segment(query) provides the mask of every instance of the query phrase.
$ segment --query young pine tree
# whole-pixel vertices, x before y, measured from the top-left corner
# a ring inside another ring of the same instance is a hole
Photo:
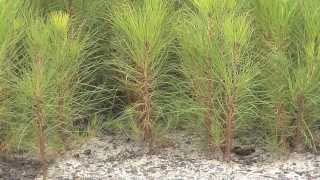
[[[262,50],[261,54],[263,67],[264,89],[266,92],[266,102],[267,106],[265,111],[269,110],[270,115],[263,115],[266,119],[267,123],[266,123],[270,133],[268,133],[267,140],[271,143],[273,147],[280,147],[285,149],[288,145],[289,123],[289,91],[288,93],[290,78],[290,69],[292,66],[292,60],[289,54],[289,41],[292,36],[290,31],[291,27],[291,23],[294,16],[294,6],[291,6],[291,1],[280,1],[282,0],[267,1],[257,0],[255,3],[255,14],[257,25],[258,40]]]
[[[296,45],[299,49],[300,54],[297,57],[297,64],[295,70],[295,81],[291,88],[293,105],[295,108],[294,130],[293,145],[296,151],[302,151],[305,149],[309,149],[315,152],[317,151],[315,135],[318,130],[316,126],[316,122],[319,116],[320,111],[317,107],[320,103],[318,95],[320,91],[320,86],[319,82],[320,78],[320,68],[319,63],[320,57],[319,53],[320,47],[319,41],[320,33],[320,24],[318,20],[320,18],[319,7],[320,3],[308,0],[300,2],[301,12],[303,19],[304,20],[298,21],[297,26],[301,26],[304,27],[302,32],[297,29],[296,34],[300,35],[300,38]]]
[[[311,1],[289,1],[279,0],[267,1],[257,0],[255,4],[257,21],[258,23],[260,38],[262,46],[262,58],[264,61],[265,90],[266,88],[267,103],[272,111],[269,112],[269,116],[266,115],[270,132],[269,137],[274,147],[281,147],[280,151],[287,151],[290,146],[296,151],[300,152],[304,151],[306,147],[315,150],[315,141],[314,137],[315,123],[319,112],[316,107],[319,102],[317,95],[319,90],[318,75],[319,68],[317,64],[318,54],[317,56],[318,46],[318,40],[319,24],[316,19],[319,17],[317,2]]]
[[[87,52],[90,46],[86,37],[82,37],[79,33],[70,29],[70,19],[69,15],[61,12],[51,13],[47,21],[35,16],[28,25],[26,39],[26,56],[21,60],[25,60],[24,67],[18,71],[22,75],[17,78],[14,87],[15,91],[14,104],[15,113],[11,121],[14,122],[12,126],[12,139],[18,140],[14,145],[28,150],[34,146],[32,142],[36,142],[45,177],[47,165],[47,155],[51,152],[59,151],[63,147],[70,145],[75,131],[74,122],[80,119],[87,118],[86,110],[90,108],[90,102],[87,101],[89,95],[83,88],[83,80],[89,73],[87,68],[82,65],[88,53]]]
[[[172,27],[170,12],[168,3],[163,0],[145,0],[140,2],[124,2],[114,9],[112,15],[112,22],[115,34],[115,43],[113,48],[117,50],[113,65],[117,72],[117,79],[122,83],[122,87],[127,94],[130,108],[128,112],[131,111],[136,122],[134,126],[142,133],[143,140],[148,143],[151,148],[155,134],[154,129],[160,116],[161,104],[159,100],[164,93],[162,93],[161,85],[165,84],[163,77],[165,74],[164,65],[166,61],[169,46],[172,40],[172,35],[171,31]]]
[[[193,4],[196,9],[195,11],[191,9],[185,9],[184,13],[180,20],[181,24],[177,28],[178,37],[181,44],[180,55],[182,59],[182,70],[190,85],[191,96],[197,108],[203,109],[203,113],[199,115],[202,118],[205,125],[209,149],[215,149],[220,146],[223,140],[223,128],[222,122],[218,120],[215,110],[215,103],[217,94],[216,87],[217,78],[215,75],[214,63],[218,60],[219,54],[218,45],[220,42],[217,35],[220,30],[216,28],[217,23],[213,12],[216,4],[212,1],[206,0],[208,1],[193,1]]]
[[[230,161],[234,138],[239,124],[245,126],[251,115],[254,115],[254,108],[253,101],[254,94],[252,90],[255,84],[253,79],[256,75],[256,68],[252,63],[249,55],[251,34],[251,28],[248,17],[239,11],[240,4],[233,0],[215,1],[206,0],[204,1],[194,0],[193,3],[196,10],[186,10],[184,18],[178,30],[178,34],[181,44],[182,69],[186,77],[190,83],[192,97],[196,105],[204,109],[202,117],[207,131],[208,143],[209,147],[215,150],[219,147],[224,150],[224,156],[225,160]]]
[[[225,149],[224,156],[225,160],[230,161],[231,159],[231,152],[234,142],[233,142],[238,128],[247,127],[254,118],[255,120],[256,107],[255,88],[257,85],[255,78],[259,72],[256,66],[253,62],[250,53],[250,42],[252,31],[249,19],[246,15],[239,15],[231,14],[225,21],[223,25],[224,37],[225,38],[223,48],[224,48],[223,61],[222,66],[217,66],[219,77],[223,92],[223,98],[220,99],[220,103],[225,103],[223,108],[225,125]]]

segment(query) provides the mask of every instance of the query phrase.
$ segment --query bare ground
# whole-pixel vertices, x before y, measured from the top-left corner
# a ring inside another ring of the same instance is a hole
[[[242,153],[233,154],[233,162],[228,164],[220,161],[213,157],[209,157],[207,151],[199,151],[199,136],[179,133],[170,135],[170,139],[176,139],[177,143],[166,142],[162,148],[158,148],[153,154],[148,154],[146,150],[142,146],[123,136],[105,136],[91,140],[86,144],[67,153],[62,157],[57,159],[49,168],[49,179],[59,179],[63,180],[76,179],[86,179],[90,180],[107,179],[147,179],[145,180],[154,179],[158,180],[165,179],[184,180],[193,179],[238,179],[242,180],[251,179],[267,180],[276,179],[282,180],[307,179],[313,180],[320,179],[320,157],[312,154],[292,154],[285,159],[273,159],[269,154],[262,150],[257,148],[248,153],[240,154]],[[38,179],[42,179],[39,174]]]

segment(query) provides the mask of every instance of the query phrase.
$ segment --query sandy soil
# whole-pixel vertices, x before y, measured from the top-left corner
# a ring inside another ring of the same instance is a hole
[[[40,163],[35,160],[19,155],[21,156],[11,156],[3,157],[5,156],[0,156],[0,180],[34,180],[39,173],[40,167]]]
[[[313,180],[320,179],[320,157],[312,154],[291,154],[286,160],[272,159],[270,155],[262,150],[256,149],[247,155],[241,155],[233,154],[233,162],[228,164],[220,161],[212,157],[208,157],[207,152],[199,150],[199,137],[194,135],[180,134],[174,134],[169,137],[178,140],[176,144],[168,143],[157,152],[150,154],[140,145],[125,137],[117,136],[105,136],[100,138],[96,138],[76,149],[67,153],[50,166],[49,171],[49,179],[59,179],[63,180],[76,179],[86,179],[90,180],[107,179],[115,180],[122,179],[142,179],[150,180],[154,179],[158,180],[165,179],[183,180],[194,179],[231,179],[242,180],[252,179],[267,180],[276,179],[283,180],[308,179]],[[38,179],[42,179],[39,174]]]

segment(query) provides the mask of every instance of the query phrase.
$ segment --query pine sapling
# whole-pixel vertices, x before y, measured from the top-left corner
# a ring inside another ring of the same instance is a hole
[[[250,102],[251,96],[253,96],[252,89],[251,89],[257,72],[254,72],[255,68],[250,60],[250,56],[248,56],[250,47],[249,44],[251,36],[251,27],[247,16],[243,15],[239,15],[232,13],[226,17],[223,27],[224,39],[224,47],[229,50],[226,50],[222,60],[224,61],[225,65],[219,72],[223,72],[224,75],[221,76],[223,80],[222,86],[225,91],[224,95],[225,97],[225,104],[226,108],[225,113],[225,134],[224,155],[224,159],[229,162],[231,159],[231,152],[233,147],[236,130],[237,121],[239,121],[241,116],[247,113],[246,111],[241,109],[240,107],[244,103]],[[246,102],[242,102],[241,97],[246,96],[248,100],[243,100]],[[236,12],[236,8],[232,11]]]
[[[264,87],[266,93],[265,96],[267,97],[266,104],[272,109],[270,117],[272,120],[268,121],[268,125],[270,128],[271,137],[272,137],[273,146],[282,152],[288,151],[289,143],[290,145],[289,138],[291,134],[291,120],[292,114],[290,111],[290,82],[294,80],[291,75],[293,65],[294,57],[290,51],[291,39],[295,39],[291,32],[292,26],[296,12],[295,3],[287,1],[276,0],[270,1],[257,0],[255,3],[255,16],[257,19],[257,29],[261,52],[259,52],[264,65],[263,69],[265,86]]]
[[[215,85],[217,81],[215,75],[214,65],[217,60],[217,48],[216,50],[218,35],[216,18],[212,12],[215,5],[213,1],[195,1],[197,0],[191,2],[196,9],[196,11],[189,9],[184,9],[181,19],[181,24],[177,28],[177,33],[181,46],[179,53],[182,60],[181,65],[182,71],[187,80],[192,94],[191,98],[194,103],[194,106],[202,109],[200,117],[203,118],[203,122],[206,132],[208,149],[212,151],[218,150],[221,141],[220,137],[219,128],[220,123],[217,119],[215,113],[215,103],[216,89]]]
[[[45,180],[47,176],[47,169],[46,148],[47,139],[46,130],[46,125],[47,127],[46,121],[45,112],[43,104],[44,100],[43,95],[43,85],[42,87],[43,79],[43,62],[44,64],[42,57],[35,57],[34,69],[35,75],[36,73],[35,82],[35,86],[33,94],[34,94],[33,101],[34,105],[33,109],[34,117],[37,129],[38,144],[39,152],[39,157],[41,164],[43,176],[43,179]]]
[[[124,91],[128,92],[128,100],[133,107],[131,109],[136,120],[136,125],[142,132],[142,137],[145,142],[149,144],[151,150],[155,134],[154,129],[158,115],[159,106],[156,102],[161,95],[159,88],[162,83],[163,70],[162,68],[166,60],[166,52],[171,40],[171,27],[168,4],[162,0],[144,0],[142,4],[136,3],[122,3],[120,7],[116,7],[112,15],[112,22],[116,36],[115,48],[118,51],[114,61],[114,65],[118,74],[119,79],[123,84]]]

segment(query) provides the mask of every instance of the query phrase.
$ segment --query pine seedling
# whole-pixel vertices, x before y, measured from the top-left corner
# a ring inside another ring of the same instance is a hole
[[[15,129],[13,136],[20,136],[14,139],[21,139],[17,145],[27,149],[36,138],[39,152],[40,161],[42,162],[43,172],[45,177],[47,165],[47,156],[51,150],[59,150],[61,146],[66,146],[71,143],[74,127],[74,122],[87,116],[86,114],[92,103],[87,101],[90,94],[83,89],[83,80],[89,73],[87,67],[83,67],[83,63],[87,55],[87,50],[92,46],[87,42],[87,38],[82,37],[76,32],[70,30],[70,20],[69,15],[61,12],[57,12],[50,15],[46,22],[40,18],[33,18],[28,26],[26,39],[27,55],[23,58],[27,62],[21,71],[21,75],[17,80],[14,87],[16,91],[14,102],[15,115],[12,118],[16,125],[10,129]]]
[[[269,126],[269,139],[273,147],[280,147],[279,151],[286,151],[289,144],[288,140],[291,129],[290,128],[290,121],[291,117],[289,104],[290,94],[289,89],[292,78],[291,74],[294,61],[289,49],[290,44],[293,37],[291,32],[293,19],[294,19],[296,10],[295,5],[292,1],[275,0],[271,1],[256,0],[255,3],[255,10],[257,26],[257,30],[259,35],[259,41],[263,50],[261,53],[263,58],[263,76],[265,79],[265,83],[264,90],[265,88],[267,98],[266,103],[271,109],[270,114],[267,119],[267,126]]]
[[[182,70],[190,84],[192,97],[197,106],[202,108],[204,122],[207,132],[209,147],[217,150],[217,146],[224,150],[225,160],[230,161],[230,155],[233,144],[234,134],[236,130],[236,122],[242,120],[247,118],[249,114],[254,114],[254,107],[248,106],[253,98],[252,87],[254,84],[253,80],[256,75],[255,67],[250,60],[249,51],[250,47],[249,44],[251,37],[251,27],[247,16],[239,14],[238,5],[236,1],[227,0],[223,1],[195,0],[193,2],[196,11],[186,10],[184,18],[177,32],[182,46],[180,52],[182,59]]]
[[[316,129],[316,121],[319,116],[319,111],[317,107],[319,104],[319,90],[320,67],[318,62],[320,58],[319,54],[320,44],[319,46],[320,26],[318,19],[320,18],[319,7],[320,3],[308,0],[300,2],[303,20],[297,21],[296,26],[304,26],[303,31],[296,30],[296,34],[304,34],[300,38],[296,45],[299,49],[300,54],[297,57],[297,63],[294,70],[295,79],[290,89],[292,96],[291,100],[295,110],[294,117],[294,130],[293,145],[296,151],[301,152],[307,147],[315,152],[317,151],[314,136]],[[299,23],[298,22],[303,22],[303,24]]]
[[[271,136],[274,140],[275,146],[287,149],[291,144],[295,151],[301,152],[305,150],[305,147],[315,150],[314,137],[313,139],[314,123],[318,114],[315,107],[318,102],[317,93],[318,95],[318,66],[316,62],[318,58],[317,56],[318,45],[317,38],[319,30],[319,25],[316,19],[319,17],[315,2],[307,1],[302,2],[276,0],[272,1],[256,1],[256,8],[257,19],[263,37],[262,40],[264,45],[263,54],[267,57],[264,71],[267,78],[265,87],[267,90],[268,101],[274,110],[274,115],[271,115],[270,125],[272,131]],[[298,5],[303,8],[298,9]]]
[[[140,3],[135,3],[125,2],[113,10],[112,17],[112,22],[116,38],[114,48],[118,51],[113,64],[118,74],[118,80],[122,83],[122,87],[127,93],[131,108],[126,112],[133,112],[132,116],[136,121],[137,130],[142,131],[143,140],[148,143],[151,149],[154,137],[154,127],[158,120],[161,104],[157,103],[162,94],[160,86],[164,83],[162,77],[165,75],[163,67],[166,62],[166,58],[169,46],[172,40],[171,31],[172,27],[168,5],[164,0],[145,0]]]
[[[185,9],[183,18],[181,16],[181,23],[177,30],[178,35],[181,46],[180,55],[182,59],[182,69],[183,73],[188,80],[190,85],[191,96],[196,106],[203,110],[203,113],[199,115],[204,119],[203,121],[205,125],[209,148],[213,150],[221,144],[223,135],[222,126],[221,122],[218,121],[214,113],[214,103],[216,95],[215,88],[216,79],[214,71],[214,64],[217,60],[219,55],[217,42],[219,29],[217,31],[215,18],[212,13],[214,6],[214,1],[208,1],[193,1],[194,5],[197,9],[198,13],[190,9]],[[213,131],[214,128],[217,131]]]
[[[253,90],[256,85],[255,78],[258,74],[258,70],[251,60],[249,52],[250,48],[249,44],[251,38],[252,30],[249,19],[246,15],[241,15],[231,14],[225,20],[223,26],[224,43],[223,48],[224,52],[221,60],[221,64],[217,66],[218,76],[224,93],[221,99],[219,100],[221,104],[224,104],[223,113],[224,111],[225,135],[224,154],[224,158],[227,162],[231,160],[231,151],[233,147],[237,126],[241,124],[246,125],[255,115],[255,97]]]
[[[29,74],[25,73],[24,77],[21,78],[24,80],[17,84],[17,91],[19,94],[16,99],[18,105],[20,99],[21,104],[27,104],[30,106],[22,106],[31,108],[26,110],[30,112],[31,117],[30,117],[34,125],[34,129],[36,130],[37,143],[39,152],[39,159],[42,165],[43,175],[44,179],[46,179],[47,173],[47,162],[46,155],[47,137],[47,133],[46,129],[47,125],[47,104],[45,98],[45,73],[46,69],[44,69],[45,57],[43,53],[37,49],[45,46],[46,48],[45,43],[41,42],[42,38],[49,38],[48,29],[41,21],[37,21],[32,24],[28,33],[29,37],[30,49],[30,56],[32,60],[30,65],[32,70]],[[47,32],[40,34],[38,28],[43,28],[47,30]],[[36,43],[36,40],[32,40],[36,37],[39,42]]]

